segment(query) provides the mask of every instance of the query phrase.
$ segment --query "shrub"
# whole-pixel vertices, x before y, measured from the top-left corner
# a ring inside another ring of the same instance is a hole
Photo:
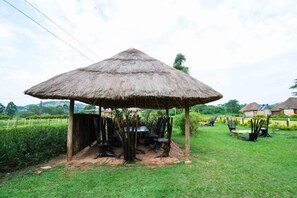
[[[259,118],[265,118],[265,116],[261,114],[256,114],[256,116],[254,117]]]
[[[7,115],[3,114],[0,114],[0,120],[4,120],[11,119],[11,117]]]
[[[278,129],[283,130],[297,130],[297,125],[295,125],[289,126],[289,127],[283,124],[279,124],[281,125],[278,125]]]
[[[297,118],[297,114],[294,114],[289,117],[293,118]]]
[[[151,131],[153,131],[155,126],[156,126],[158,115],[158,113],[154,111],[150,110],[148,110],[142,113],[141,121],[140,121],[142,125],[148,126],[146,127]]]
[[[58,114],[56,115],[32,115],[25,118],[27,119],[57,119],[68,118],[68,115]]]
[[[66,151],[67,130],[67,126],[58,126],[52,127],[41,127],[19,128],[4,130],[0,130],[0,172],[9,171],[22,168],[42,162],[46,161],[52,157],[57,155]]]
[[[190,134],[192,135],[197,133],[198,131],[199,124],[202,120],[202,119],[199,113],[194,112],[190,112],[189,119],[190,124],[189,129],[190,127]],[[185,115],[183,114],[179,114],[174,117],[174,125],[179,128],[181,129],[181,132],[183,136],[185,133]]]

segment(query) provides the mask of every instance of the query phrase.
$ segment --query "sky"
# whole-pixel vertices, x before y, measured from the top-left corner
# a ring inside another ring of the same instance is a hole
[[[129,48],[134,47],[155,58],[169,65],[173,65],[176,54],[181,53],[185,55],[186,59],[184,65],[190,68],[190,75],[210,86],[222,94],[223,98],[215,102],[209,103],[215,105],[225,103],[232,99],[238,100],[240,104],[255,102],[262,104],[273,104],[285,101],[291,94],[293,90],[289,88],[297,77],[297,4],[295,0],[186,0],[87,0],[0,0],[0,103],[5,105],[12,100],[18,106],[29,104],[39,103],[40,99],[24,95],[25,90],[56,75],[101,61]],[[21,11],[18,11],[6,2],[8,2]],[[28,17],[24,16],[21,12],[25,13]]]

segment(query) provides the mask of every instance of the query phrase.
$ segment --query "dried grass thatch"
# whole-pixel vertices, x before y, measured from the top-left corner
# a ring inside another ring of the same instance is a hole
[[[130,107],[153,108],[159,108],[184,107],[186,102],[191,106],[197,104],[205,103],[221,99],[222,95],[210,87],[190,76],[171,67],[160,61],[155,59],[136,49],[131,48],[112,57],[86,67],[77,69],[69,72],[58,75],[25,91],[26,94],[43,99],[72,99],[91,104],[100,105],[104,107]]]
[[[285,101],[281,103],[274,106],[271,111],[281,111],[285,109],[297,109],[297,97],[291,97],[289,98]]]
[[[240,108],[240,112],[255,111],[257,111],[259,107],[259,104],[255,102],[248,104],[241,109]]]

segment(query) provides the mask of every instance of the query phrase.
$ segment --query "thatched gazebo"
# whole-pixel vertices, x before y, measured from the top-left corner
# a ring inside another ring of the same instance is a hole
[[[99,107],[120,108],[137,107],[144,108],[167,109],[175,107],[180,108],[185,108],[185,145],[186,143],[185,155],[188,156],[190,151],[189,136],[189,107],[198,104],[206,103],[220,99],[222,95],[210,87],[199,81],[189,75],[175,69],[158,60],[151,57],[136,49],[131,48],[112,57],[86,67],[78,69],[58,75],[25,91],[26,94],[43,99],[70,99],[70,109],[67,144],[67,159],[71,161],[72,155],[72,132],[74,105],[75,100],[90,104],[98,105]]]

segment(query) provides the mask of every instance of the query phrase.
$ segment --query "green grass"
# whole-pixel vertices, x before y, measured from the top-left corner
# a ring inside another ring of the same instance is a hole
[[[279,131],[270,138],[261,138],[256,142],[243,141],[230,136],[226,125],[217,122],[214,127],[205,127],[201,128],[198,135],[191,138],[191,148],[192,164],[186,165],[182,163],[163,167],[151,168],[145,165],[131,165],[116,167],[102,166],[94,167],[89,170],[67,169],[61,166],[38,175],[29,170],[12,174],[9,180],[0,185],[0,197],[297,197],[297,131]],[[180,143],[184,143],[184,138],[175,131],[174,139]]]

